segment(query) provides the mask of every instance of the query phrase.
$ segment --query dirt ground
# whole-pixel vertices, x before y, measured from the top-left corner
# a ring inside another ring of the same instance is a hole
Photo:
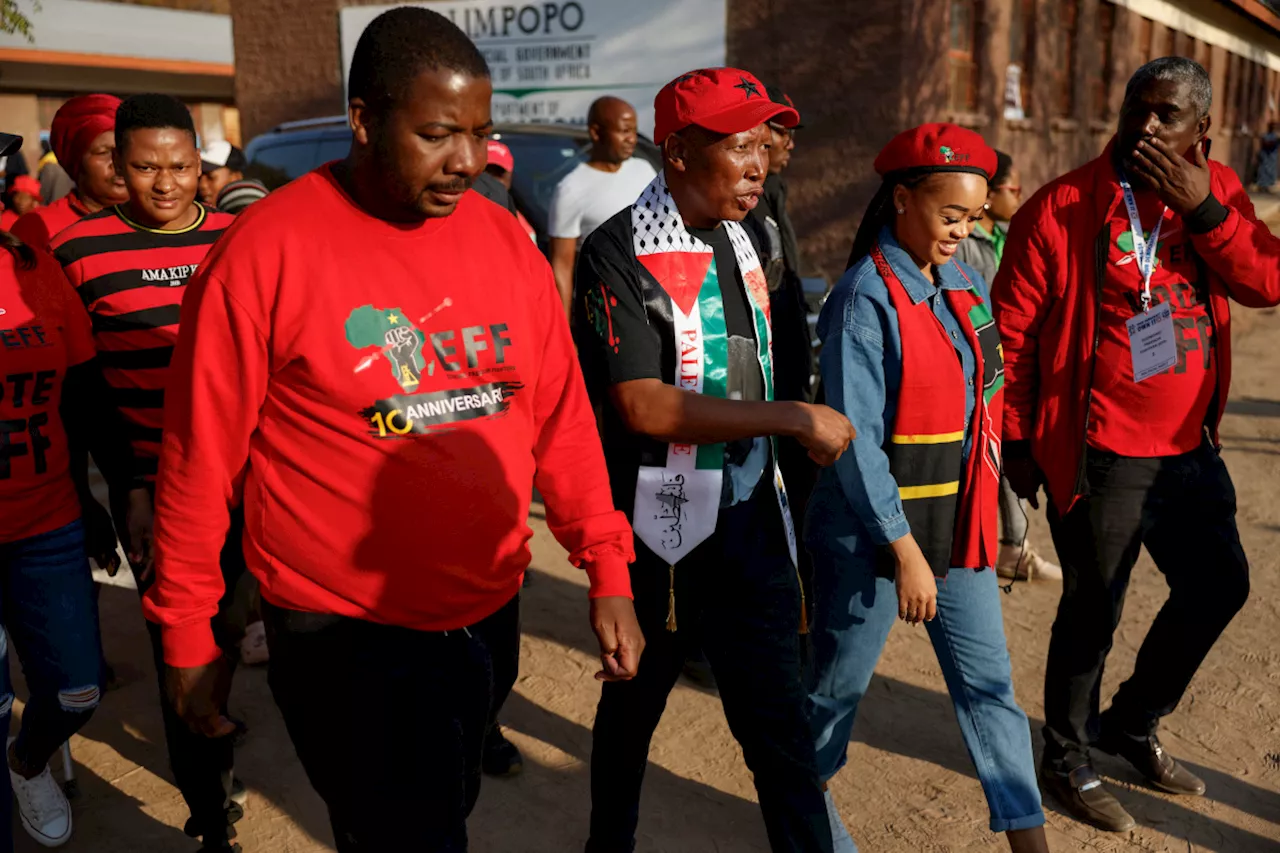
[[[1103,756],[1098,766],[1139,823],[1128,835],[1097,834],[1046,803],[1053,851],[1161,851],[1165,853],[1262,853],[1280,848],[1280,450],[1280,312],[1264,311],[1236,324],[1233,393],[1223,430],[1224,452],[1238,488],[1241,534],[1252,564],[1252,597],[1213,651],[1162,732],[1165,745],[1208,782],[1207,796],[1191,799],[1162,795],[1145,787],[1125,764]],[[534,583],[526,592],[520,680],[501,717],[526,757],[526,772],[513,780],[487,780],[469,827],[476,853],[559,853],[580,850],[588,827],[590,729],[599,692],[593,639],[586,623],[585,577],[569,567],[540,519],[534,518]],[[848,767],[832,782],[836,800],[861,850],[888,853],[963,853],[1002,850],[1003,842],[987,830],[987,808],[959,735],[935,657],[923,631],[898,626],[893,632],[853,734]],[[67,851],[122,853],[195,850],[180,830],[187,811],[169,778],[154,675],[135,591],[104,585],[100,601],[106,654],[124,681],[73,744],[81,793],[74,803],[76,833]],[[686,853],[768,851],[751,781],[715,696],[682,681],[673,693],[654,743],[642,807],[639,853]],[[248,853],[310,853],[334,849],[325,811],[305,779],[268,691],[265,670],[239,672],[232,707],[252,728],[236,767],[251,791],[239,838]],[[1030,717],[1039,749],[1043,663],[1060,588],[1052,584],[1019,585],[1003,602],[1018,698]],[[1167,592],[1162,579],[1145,553],[1134,577],[1103,687],[1104,703],[1133,666],[1136,651]],[[360,736],[343,728],[342,705],[359,697],[330,696],[335,738]],[[1033,519],[1033,542],[1052,552],[1042,517]],[[19,851],[41,850],[18,829]]]

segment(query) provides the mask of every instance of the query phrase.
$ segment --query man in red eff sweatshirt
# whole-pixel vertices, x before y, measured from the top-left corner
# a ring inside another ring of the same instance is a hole
[[[446,18],[421,8],[401,7],[377,17],[359,39],[349,76],[351,154],[297,180],[244,212],[188,286],[173,365],[156,503],[157,582],[146,598],[147,616],[161,624],[172,699],[189,724],[212,735],[220,732],[224,665],[208,624],[223,591],[218,559],[231,507],[244,496],[246,564],[261,583],[270,647],[270,685],[307,774],[328,807],[338,850],[466,850],[466,819],[478,795],[483,736],[495,701],[497,672],[519,652],[517,591],[530,559],[527,515],[534,485],[543,494],[550,529],[590,579],[591,621],[600,643],[603,681],[631,678],[644,645],[632,605],[627,564],[634,557],[630,527],[613,505],[601,446],[551,269],[508,212],[468,189],[485,167],[492,87],[486,63],[472,42]]]

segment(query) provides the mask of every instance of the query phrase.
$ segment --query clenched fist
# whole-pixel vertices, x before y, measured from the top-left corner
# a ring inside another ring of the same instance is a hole
[[[809,452],[809,456],[820,465],[829,466],[837,460],[856,437],[856,431],[846,416],[825,405],[801,403],[801,411],[800,426],[794,435]]]

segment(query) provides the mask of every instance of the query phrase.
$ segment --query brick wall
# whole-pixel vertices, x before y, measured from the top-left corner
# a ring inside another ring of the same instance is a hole
[[[729,64],[749,69],[766,80],[776,80],[794,99],[805,127],[797,134],[796,151],[787,175],[796,229],[802,238],[808,264],[831,274],[842,269],[864,208],[880,182],[871,166],[878,151],[908,120],[909,112],[927,113],[946,102],[945,72],[934,72],[922,58],[936,52],[916,50],[905,32],[937,25],[926,10],[937,5],[929,0],[860,0],[856,26],[833,26],[829,3],[823,0],[730,0],[727,38]]]
[[[343,111],[338,10],[339,0],[233,0],[231,10],[236,60],[236,102],[241,114],[244,139],[248,140],[281,122],[335,114]]]

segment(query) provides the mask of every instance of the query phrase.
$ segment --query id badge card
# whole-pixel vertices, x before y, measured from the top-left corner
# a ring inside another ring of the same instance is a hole
[[[1131,351],[1134,381],[1138,383],[1163,372],[1176,365],[1178,360],[1175,327],[1173,323],[1171,305],[1167,302],[1161,302],[1149,311],[1140,313],[1126,321]]]

